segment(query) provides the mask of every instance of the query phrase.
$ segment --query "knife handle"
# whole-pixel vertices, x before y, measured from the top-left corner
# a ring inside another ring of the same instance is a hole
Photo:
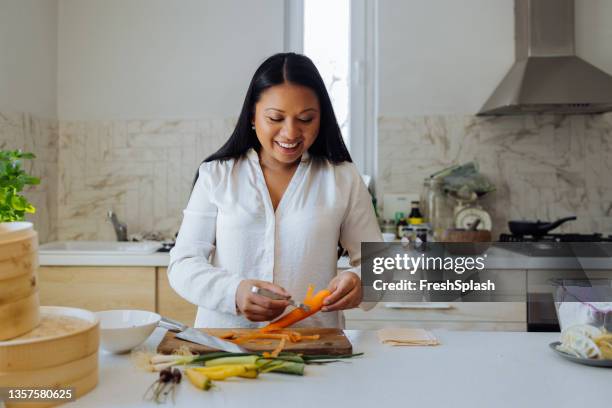
[[[158,324],[158,326],[173,331],[181,332],[189,328],[190,327],[180,322],[163,316]]]

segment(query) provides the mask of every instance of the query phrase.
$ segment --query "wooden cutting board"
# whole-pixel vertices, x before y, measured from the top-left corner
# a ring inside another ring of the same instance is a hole
[[[295,343],[287,342],[283,350],[288,352],[301,353],[305,355],[317,355],[321,354],[334,355],[352,354],[352,345],[341,329],[331,328],[296,328],[291,330],[306,335],[320,334],[320,338],[316,340],[304,340]],[[176,333],[168,331],[160,343],[157,349],[158,353],[165,354],[169,354],[183,346],[187,346],[192,353],[202,354],[219,351],[204,346],[179,339],[175,337]],[[274,339],[261,339],[244,342],[240,345],[250,351],[257,352],[272,351],[279,341]],[[247,333],[256,331],[258,329],[198,329],[208,334],[220,336],[229,332],[242,333]],[[263,342],[268,342],[265,344],[260,344]]]

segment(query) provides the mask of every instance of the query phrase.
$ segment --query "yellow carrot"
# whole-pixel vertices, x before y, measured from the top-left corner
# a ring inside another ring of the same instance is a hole
[[[255,369],[255,367],[248,367],[245,365],[225,365],[227,366],[201,367],[192,368],[192,370],[195,370],[200,373],[212,380],[224,380],[230,377],[242,376],[252,369]]]
[[[190,382],[196,387],[203,390],[209,390],[212,386],[212,384],[209,377],[203,373],[201,373],[195,370],[190,368],[185,370],[185,372]]]

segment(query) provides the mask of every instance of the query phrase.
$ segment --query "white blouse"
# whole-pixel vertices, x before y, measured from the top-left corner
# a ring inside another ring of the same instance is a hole
[[[178,294],[199,307],[194,327],[261,327],[263,323],[250,322],[236,310],[235,293],[240,282],[245,279],[256,279],[272,282],[285,288],[298,301],[303,300],[308,284],[315,284],[315,291],[326,288],[337,272],[337,245],[339,241],[348,252],[353,272],[360,274],[361,242],[378,242],[382,240],[370,196],[354,164],[345,162],[338,165],[312,160],[305,152],[275,212],[273,207],[256,151],[250,148],[245,157],[235,160],[204,162],[199,169],[199,175],[186,208],[175,246],[170,253],[168,275],[170,284]],[[304,320],[301,326],[343,327],[343,319],[340,312],[320,312]]]

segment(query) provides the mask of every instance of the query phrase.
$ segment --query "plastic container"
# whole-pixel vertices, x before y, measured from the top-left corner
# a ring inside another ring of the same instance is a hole
[[[567,328],[575,325],[584,324],[589,325],[612,332],[612,279],[555,279],[551,281],[554,286],[553,296],[558,319],[561,331]]]

